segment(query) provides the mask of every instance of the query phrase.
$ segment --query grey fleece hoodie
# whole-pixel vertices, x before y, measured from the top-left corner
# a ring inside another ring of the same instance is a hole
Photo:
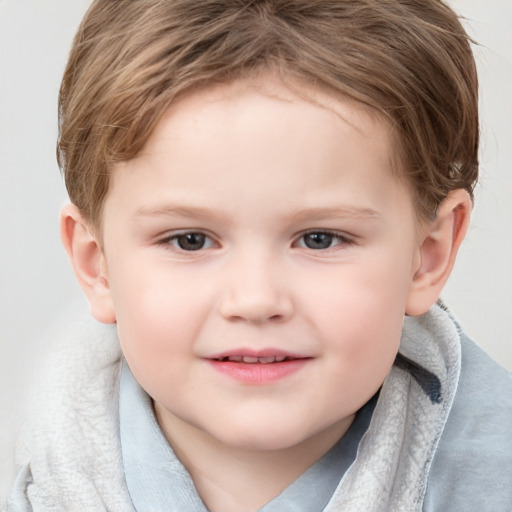
[[[420,318],[405,318],[399,357],[383,384],[369,428],[360,443],[355,461],[341,478],[325,512],[419,511],[432,512],[512,512],[512,375],[493,361],[462,333],[456,323],[443,307],[435,306]],[[50,379],[41,387],[44,399],[33,412],[38,421],[19,454],[19,462],[22,468],[6,508],[7,512],[36,511],[95,511],[129,512],[134,510],[127,489],[122,465],[118,423],[119,373],[122,360],[115,329],[88,322],[75,328],[54,353],[50,361]]]

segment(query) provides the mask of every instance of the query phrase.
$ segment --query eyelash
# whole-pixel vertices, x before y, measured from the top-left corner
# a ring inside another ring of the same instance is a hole
[[[181,252],[197,252],[206,248],[202,246],[196,249],[187,250],[180,246],[179,245],[179,239],[182,238],[189,237],[193,235],[203,237],[204,241],[209,240],[211,243],[208,248],[215,245],[215,243],[211,237],[199,231],[188,231],[174,234],[163,239],[158,242],[158,245],[166,246],[170,246],[174,249]],[[176,241],[176,244],[172,243]]]
[[[315,229],[304,232],[296,239],[291,247],[298,247],[316,252],[325,252],[330,250],[334,250],[338,246],[349,246],[356,243],[353,239],[336,232],[327,230],[313,230]],[[175,250],[179,252],[198,252],[212,247],[217,244],[211,237],[204,233],[199,231],[187,231],[174,234],[159,241],[158,245],[169,247],[170,246]],[[311,235],[317,235],[330,237],[329,243],[329,247],[321,247],[313,248],[303,241],[303,245],[299,245],[300,241]],[[193,236],[202,237],[203,244],[199,247],[195,249],[186,249],[180,243],[180,239]],[[338,243],[331,245],[335,241]],[[204,246],[205,242],[208,246]]]
[[[309,235],[326,235],[332,238],[332,241],[337,241],[337,243],[326,248],[320,248],[314,249],[310,247],[303,247],[311,250],[316,252],[334,250],[338,246],[347,246],[352,245],[356,242],[347,236],[334,231],[324,230],[317,230],[313,229],[301,234],[296,243]]]

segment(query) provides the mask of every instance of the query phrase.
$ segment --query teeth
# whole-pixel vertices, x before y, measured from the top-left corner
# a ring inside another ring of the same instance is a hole
[[[219,361],[228,361],[232,363],[263,364],[281,363],[289,358],[285,356],[268,356],[264,357],[246,356],[227,356],[219,359]]]
[[[222,361],[237,362],[241,362],[249,364],[257,364],[255,363],[264,364],[270,364],[276,362],[282,362],[286,360],[286,356],[269,356],[265,357],[245,356],[241,356],[233,355],[235,356],[230,356],[219,359]]]

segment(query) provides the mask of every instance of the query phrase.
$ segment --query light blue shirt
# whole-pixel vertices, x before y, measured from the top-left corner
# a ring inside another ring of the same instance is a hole
[[[120,396],[120,429],[123,463],[128,490],[135,509],[139,512],[209,512],[199,496],[189,473],[177,458],[162,432],[155,418],[151,399],[140,386],[133,376],[125,361],[121,373]],[[288,512],[321,511],[327,504],[345,472],[355,459],[359,441],[368,427],[375,404],[376,397],[360,410],[350,429],[332,449],[291,484],[279,495],[261,508],[258,512]]]

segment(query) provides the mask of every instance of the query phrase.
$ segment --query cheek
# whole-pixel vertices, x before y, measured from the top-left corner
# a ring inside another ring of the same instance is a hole
[[[133,271],[117,282],[122,282],[122,286],[114,290],[114,299],[119,337],[125,357],[134,371],[136,366],[163,370],[169,363],[169,357],[172,356],[173,363],[179,364],[181,354],[192,352],[194,340],[206,310],[206,294],[198,293],[194,286],[177,276],[172,277],[154,267],[141,267],[146,269],[138,273]]]
[[[332,388],[337,390],[333,398],[343,410],[356,410],[377,392],[387,375],[395,359],[398,350],[403,322],[403,314],[400,308],[393,309],[383,298],[362,291],[351,294],[350,298],[342,303],[339,310],[331,311],[331,320],[328,325],[329,351],[326,373],[332,376]]]
[[[376,257],[369,261],[355,263],[326,269],[302,280],[297,276],[296,280],[302,290],[301,296],[306,300],[305,310],[315,311],[323,324],[341,327],[344,330],[350,329],[371,331],[379,326],[385,331],[387,327],[401,321],[405,311],[405,305],[412,272],[404,261],[396,262],[391,256],[385,259]]]
[[[394,304],[385,296],[359,289],[338,302],[338,307],[325,312],[321,323],[325,326],[332,344],[332,349],[353,366],[360,369],[369,368],[369,372],[379,368],[381,364],[385,366],[394,358],[400,339],[404,315],[402,301],[398,304]]]
[[[308,297],[308,305],[304,308],[316,312],[314,322],[334,357],[334,364],[341,368],[343,374],[363,383],[368,378],[379,385],[387,373],[396,355],[402,330],[408,279],[405,272],[390,272],[385,261],[381,266],[372,265],[359,269],[354,267],[345,269],[330,277],[330,283],[320,283]]]

